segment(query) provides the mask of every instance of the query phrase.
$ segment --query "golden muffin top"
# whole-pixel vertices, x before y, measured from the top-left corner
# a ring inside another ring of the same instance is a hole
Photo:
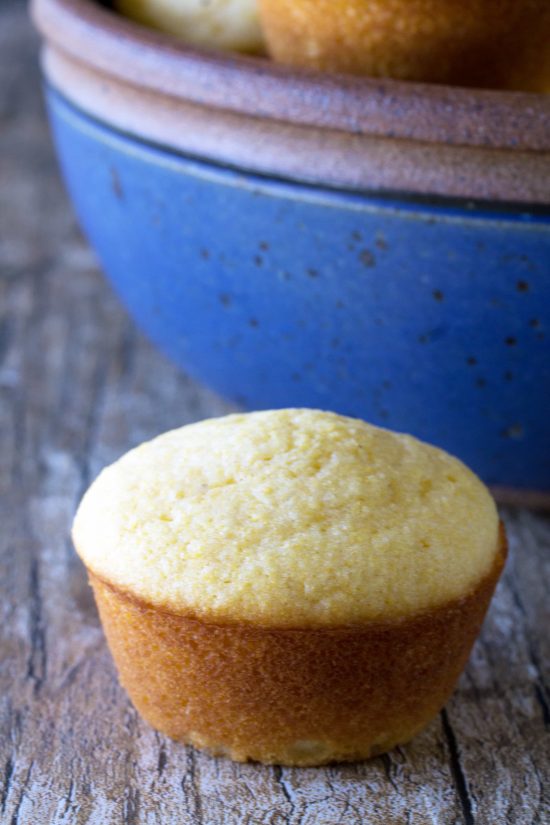
[[[467,594],[491,570],[498,547],[498,515],[490,494],[480,480],[457,459],[414,438],[331,413],[307,409],[286,409],[210,419],[169,432],[132,450],[102,472],[85,495],[75,518],[73,534],[77,550],[88,568],[103,579],[156,606],[218,622],[242,621],[277,627],[337,625],[398,618],[441,605]]]

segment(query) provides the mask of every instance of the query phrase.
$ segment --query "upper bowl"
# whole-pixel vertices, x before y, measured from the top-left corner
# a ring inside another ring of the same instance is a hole
[[[134,317],[160,347],[191,373],[248,407],[310,406],[331,409],[412,433],[460,456],[490,484],[545,494],[550,490],[550,422],[546,411],[550,388],[548,327],[550,239],[550,98],[540,94],[478,90],[296,71],[262,59],[189,48],[169,36],[146,30],[87,0],[36,0],[32,13],[46,41],[43,60],[53,131],[65,179],[81,222],[106,271]]]
[[[45,71],[52,84],[78,106],[123,130],[185,153],[269,175],[348,189],[434,195],[515,203],[549,204],[550,120],[549,95],[483,90],[315,73],[292,69],[261,58],[187,47],[180,40],[141,26],[89,0],[33,0],[33,17],[46,42]]]

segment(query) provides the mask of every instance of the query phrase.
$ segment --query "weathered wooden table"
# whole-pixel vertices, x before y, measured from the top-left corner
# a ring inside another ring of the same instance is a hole
[[[0,815],[2,824],[37,825],[134,823],[316,825],[420,825],[435,824],[518,825],[550,823],[549,741],[550,701],[546,682],[550,663],[550,614],[545,598],[550,582],[550,521],[527,511],[504,512],[512,548],[507,570],[458,691],[438,719],[412,744],[364,764],[322,769],[285,769],[233,764],[173,743],[142,724],[118,685],[83,570],[70,543],[69,526],[80,495],[100,468],[134,444],[166,428],[229,410],[229,405],[180,374],[139,335],[104,281],[91,252],[81,238],[57,174],[41,104],[35,42],[22,3],[0,0],[0,584]]]

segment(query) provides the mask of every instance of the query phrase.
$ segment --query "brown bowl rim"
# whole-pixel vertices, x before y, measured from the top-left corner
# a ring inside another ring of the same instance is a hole
[[[550,150],[550,94],[476,89],[305,71],[287,67],[264,58],[190,47],[172,36],[146,28],[90,0],[32,0],[32,15],[38,29],[47,41],[76,61],[109,76],[166,97],[263,119],[341,131],[348,134],[376,136],[448,145],[540,152]]]

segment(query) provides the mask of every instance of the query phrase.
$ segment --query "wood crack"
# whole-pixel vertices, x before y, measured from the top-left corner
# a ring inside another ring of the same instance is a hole
[[[5,316],[0,323],[0,366],[9,350],[13,335],[13,320]]]
[[[464,825],[475,825],[475,821],[473,813],[473,805],[469,793],[467,781],[461,764],[458,746],[455,734],[449,719],[446,709],[444,708],[441,712],[442,725],[448,746],[450,767],[453,779],[460,803],[464,822]]]
[[[39,567],[37,558],[33,556],[30,561],[29,589],[30,601],[30,651],[27,666],[27,676],[33,683],[33,690],[35,694],[39,693],[45,679],[47,671],[47,656],[41,588],[39,577]]]
[[[534,694],[536,699],[542,710],[543,724],[546,729],[550,728],[550,708],[546,696],[546,692],[543,685],[537,680],[534,684]]]
[[[397,793],[398,789],[393,776],[394,772],[394,765],[391,756],[387,753],[383,753],[380,758],[386,777],[388,781]]]
[[[69,813],[75,813],[79,811],[79,806],[74,804],[74,793],[75,789],[73,780],[71,780],[69,785],[65,799],[65,806],[62,813],[63,818]]]
[[[22,788],[9,825],[19,825],[19,818],[21,810],[22,805],[26,795],[26,790],[29,785],[29,782],[34,765],[34,761],[31,761],[26,776],[25,780],[22,784]],[[23,823],[23,825],[27,825],[27,823]]]
[[[274,766],[273,770],[276,781],[280,787],[284,796],[290,807],[289,814],[284,814],[281,810],[281,814],[284,818],[286,823],[291,823],[296,808],[292,792],[288,789],[283,766]]]
[[[140,811],[140,793],[139,789],[131,787],[127,787],[124,800],[123,811],[124,820],[125,825],[139,825],[140,819],[139,813]]]
[[[165,747],[162,741],[159,746],[157,768],[157,772],[160,779],[161,778],[167,763],[167,756]]]
[[[14,764],[13,759],[9,757],[5,765],[2,787],[0,798],[0,812],[5,813],[6,804],[10,791],[12,778],[14,770]]]
[[[186,773],[182,781],[182,788],[186,796],[188,796],[188,778],[191,789],[189,795],[191,797],[194,810],[194,822],[197,825],[203,825],[203,821],[202,800],[200,788],[197,783],[196,768],[196,755],[193,746],[187,746],[187,753],[188,777]]]

